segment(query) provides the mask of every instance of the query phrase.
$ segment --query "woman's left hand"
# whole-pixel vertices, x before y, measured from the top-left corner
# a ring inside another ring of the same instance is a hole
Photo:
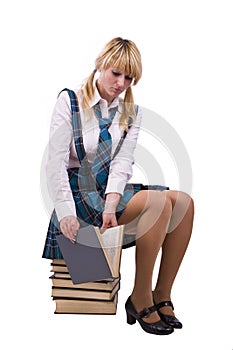
[[[102,225],[101,230],[104,230],[108,228],[117,226],[118,225],[115,213],[109,213],[103,212],[102,217],[102,221],[103,221]]]

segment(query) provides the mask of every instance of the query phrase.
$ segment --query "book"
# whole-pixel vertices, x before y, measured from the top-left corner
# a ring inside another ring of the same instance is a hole
[[[66,266],[57,266],[56,264],[52,263],[51,262],[52,269],[49,271],[53,272],[53,275],[49,277],[52,278],[52,277],[58,279],[58,278],[63,279],[68,279],[72,281],[71,278],[71,277]],[[109,278],[102,280],[100,280],[100,282],[104,282],[113,281],[117,278],[111,277],[113,278]],[[98,281],[94,281],[95,284]],[[76,286],[73,284],[72,282],[73,286]]]
[[[61,265],[56,265],[52,263],[51,266],[52,266],[52,270],[50,271],[55,272],[67,273],[68,274],[69,272],[67,266],[63,265],[65,266]]]
[[[82,299],[103,300],[112,300],[115,295],[118,291],[120,287],[120,283],[117,283],[112,290],[99,290],[101,289],[96,290],[90,289],[74,288],[60,287],[52,286],[52,297],[60,297],[70,299]]]
[[[62,259],[59,260],[55,259],[51,262],[54,272],[50,279],[52,282],[52,290],[51,295],[56,304],[56,307],[54,313],[93,314],[116,314],[117,308],[117,304],[118,292],[120,288],[120,277],[108,279],[97,281],[75,284],[73,282],[68,272],[55,272],[60,267],[66,267],[66,262]],[[103,302],[107,302],[108,304],[103,304]],[[60,275],[59,277],[55,275]]]
[[[118,294],[116,293],[113,299],[111,300],[88,300],[74,299],[58,298],[54,298],[56,305],[55,312],[53,313],[58,314],[63,314],[61,313],[70,314],[74,314],[72,313],[79,314],[116,314]]]
[[[123,231],[123,225],[106,229],[102,234],[99,229],[100,228],[90,225],[79,229],[77,234],[76,243],[74,244],[62,234],[57,236],[57,241],[65,262],[65,267],[61,261],[56,261],[52,267],[53,269],[56,265],[56,272],[64,273],[68,272],[74,284],[90,282],[106,279],[113,279],[119,276],[120,263],[122,247]]]
[[[53,265],[57,265],[66,266],[65,263],[64,259],[53,259],[52,263],[50,264]]]
[[[54,272],[53,277],[54,275],[54,278],[70,279],[71,279],[71,278],[69,274],[70,273],[58,272]],[[50,271],[53,272],[53,270]]]
[[[55,273],[54,275],[50,276],[50,278],[52,282],[52,286],[57,287],[64,288],[64,287],[68,288],[81,289],[88,290],[86,289],[96,290],[107,291],[111,291],[120,280],[120,277],[114,279],[110,281],[105,280],[93,282],[84,283],[80,284],[73,284],[71,278],[55,277]]]

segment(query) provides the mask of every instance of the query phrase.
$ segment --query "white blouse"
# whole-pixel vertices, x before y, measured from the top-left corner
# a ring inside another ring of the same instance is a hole
[[[74,167],[80,167],[75,148],[73,136],[72,121],[70,101],[68,93],[64,91],[59,96],[55,105],[51,122],[49,144],[48,159],[46,167],[48,189],[59,221],[64,217],[70,215],[76,216],[76,211],[68,176],[67,169]],[[141,110],[139,108],[136,120],[129,130],[120,150],[116,157],[111,161],[109,175],[105,194],[112,192],[116,192],[122,195],[126,184],[132,176],[132,167],[134,160],[134,152],[138,137],[141,120]],[[87,117],[84,113],[81,107],[81,102],[79,104],[84,146],[88,161],[93,162],[97,149],[99,134],[99,122],[95,116]],[[109,129],[112,139],[112,154],[113,154],[124,130],[119,125],[120,112],[122,107],[122,99],[116,98],[109,107],[107,101],[101,98],[98,91],[96,87],[94,97],[89,106],[92,107],[99,102],[103,119],[107,118],[109,109],[118,105],[118,110]]]

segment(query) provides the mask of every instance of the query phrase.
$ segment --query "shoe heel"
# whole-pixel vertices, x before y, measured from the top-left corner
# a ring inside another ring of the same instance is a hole
[[[127,323],[131,325],[135,324],[136,323],[136,319],[131,315],[127,312]]]

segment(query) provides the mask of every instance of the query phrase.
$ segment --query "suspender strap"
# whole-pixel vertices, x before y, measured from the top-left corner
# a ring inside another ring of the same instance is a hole
[[[84,158],[86,154],[83,143],[82,130],[81,120],[80,115],[79,107],[76,95],[74,91],[66,88],[61,91],[67,91],[69,96],[71,105],[72,121],[73,133],[75,145],[76,152],[80,163]]]

